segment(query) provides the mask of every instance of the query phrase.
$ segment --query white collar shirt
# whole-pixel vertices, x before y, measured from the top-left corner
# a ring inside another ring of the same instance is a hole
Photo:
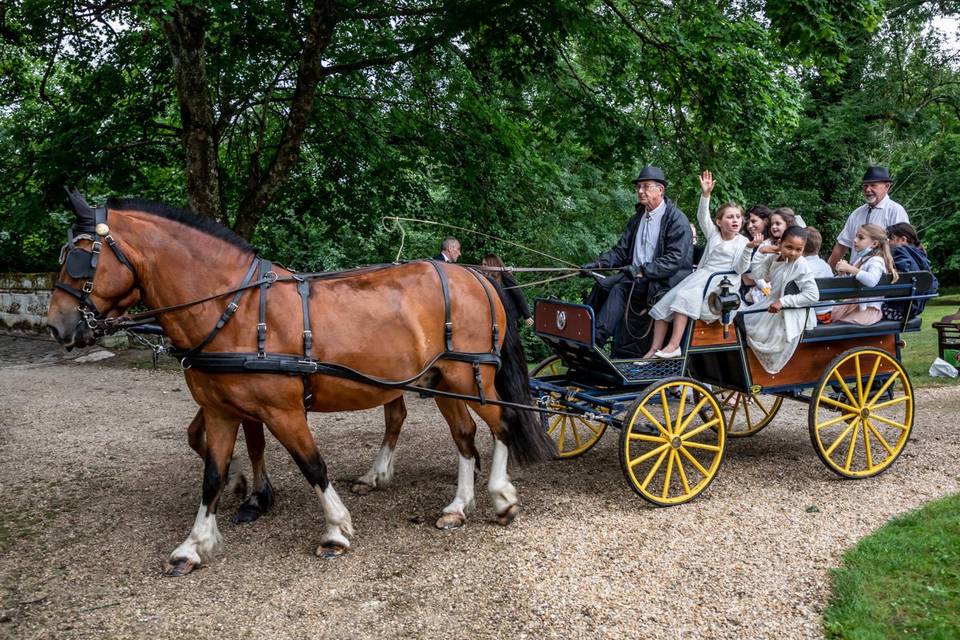
[[[843,229],[837,238],[837,243],[851,249],[854,245],[854,241],[857,230],[862,225],[870,223],[879,225],[884,228],[894,224],[909,221],[906,211],[900,204],[885,196],[874,208],[865,203],[851,213]]]
[[[640,269],[645,264],[653,260],[658,242],[663,218],[666,208],[665,199],[653,210],[644,214],[641,219],[636,236],[632,264]]]

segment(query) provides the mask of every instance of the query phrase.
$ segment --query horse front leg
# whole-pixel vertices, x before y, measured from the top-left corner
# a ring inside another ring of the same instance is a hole
[[[201,406],[189,426],[187,434],[188,444],[198,455],[205,462],[207,455],[206,430],[204,414],[204,410]],[[242,498],[246,496],[247,480],[243,473],[239,470],[237,465],[231,464],[226,481],[225,492],[232,493]],[[263,439],[261,426],[261,440]]]
[[[475,446],[476,425],[463,401],[448,399],[437,397],[436,402],[449,426],[459,454],[457,492],[452,502],[445,507],[435,525],[438,529],[453,529],[463,527],[466,523],[466,517],[475,507],[475,495],[474,490],[475,476],[480,464],[479,455]]]
[[[244,437],[253,472],[253,489],[240,506],[233,518],[234,523],[251,523],[266,513],[272,508],[274,500],[274,491],[266,470],[264,453],[265,447],[264,427],[262,422],[244,419],[241,423],[244,431]]]
[[[289,410],[266,417],[266,424],[272,433],[288,451],[319,498],[324,512],[326,529],[315,552],[320,557],[332,557],[344,554],[350,547],[349,537],[355,535],[350,515],[328,478],[326,466],[318,450],[304,414],[301,410]]]
[[[359,495],[366,495],[375,489],[389,486],[392,482],[394,474],[394,462],[395,450],[402,426],[407,415],[404,399],[402,395],[384,405],[385,432],[380,449],[370,469],[362,476],[354,481],[351,487],[352,492]]]
[[[238,429],[238,421],[234,418],[203,409],[206,438],[206,454],[200,504],[193,527],[187,539],[174,550],[164,567],[164,574],[170,576],[182,576],[201,566],[204,562],[208,562],[222,546],[222,538],[217,527],[216,512],[225,481]]]

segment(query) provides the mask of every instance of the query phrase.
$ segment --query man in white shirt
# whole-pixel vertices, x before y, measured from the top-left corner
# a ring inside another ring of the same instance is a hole
[[[905,209],[898,203],[890,199],[888,195],[892,182],[888,169],[881,166],[870,166],[863,177],[863,192],[866,203],[852,212],[838,237],[828,261],[830,267],[835,268],[837,262],[845,256],[846,252],[852,248],[857,229],[864,224],[873,223],[885,228],[899,222],[909,222]],[[856,257],[852,255],[850,261],[855,261]]]
[[[461,254],[461,248],[460,243],[456,237],[452,236],[448,236],[442,241],[441,248],[441,252],[432,258],[433,260],[446,262],[449,263],[456,263]]]

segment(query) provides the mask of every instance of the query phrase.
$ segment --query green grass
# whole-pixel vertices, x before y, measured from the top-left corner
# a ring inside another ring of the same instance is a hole
[[[883,528],[866,538],[844,555],[841,567],[833,571],[833,595],[824,614],[824,630],[827,638],[849,640],[884,640],[888,638],[960,639],[960,495],[954,495],[892,520]]]
[[[938,355],[938,347],[937,332],[932,326],[933,322],[938,322],[941,317],[955,313],[960,307],[960,294],[952,293],[930,301],[923,312],[923,326],[920,332],[903,334],[902,339],[907,343],[901,353],[902,362],[914,386],[945,385],[953,385],[960,384],[960,378],[932,377],[928,375],[929,368],[933,361]]]

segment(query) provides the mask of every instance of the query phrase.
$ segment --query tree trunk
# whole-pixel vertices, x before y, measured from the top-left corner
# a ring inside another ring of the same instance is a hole
[[[241,202],[233,229],[244,238],[251,238],[265,209],[273,200],[299,158],[303,135],[311,115],[318,86],[324,76],[322,56],[330,41],[337,21],[335,1],[329,0],[315,0],[312,11],[307,20],[306,30],[297,77],[297,81],[288,116],[277,150],[266,171],[259,172],[253,167],[250,175],[258,174],[262,176],[250,189]]]
[[[219,134],[215,127],[207,77],[204,48],[206,21],[205,13],[195,5],[178,3],[163,26],[172,56],[182,123],[182,141],[185,153],[187,188],[189,206],[195,213],[221,220],[225,218],[220,195],[221,191],[218,160]]]

